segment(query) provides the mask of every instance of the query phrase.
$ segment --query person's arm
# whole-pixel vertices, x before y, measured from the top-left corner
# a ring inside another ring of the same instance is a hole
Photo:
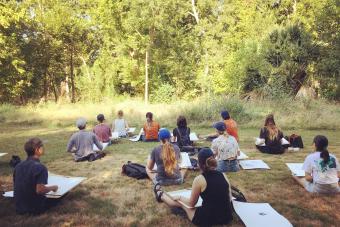
[[[46,185],[48,181],[48,172],[46,167],[41,165],[40,166],[36,166],[36,168],[34,168],[34,172],[36,173],[35,177],[36,181],[36,193],[42,195],[47,193],[51,191],[55,191],[54,192],[58,190],[58,186],[57,185],[47,186]]]
[[[74,148],[75,142],[74,137],[72,136],[69,141],[67,145],[67,152],[72,152],[73,146]]]
[[[311,173],[307,172],[305,172],[305,179],[310,182],[313,182],[313,178]]]
[[[240,148],[238,143],[236,139],[237,138],[234,138],[234,142],[235,142],[237,149],[236,147],[237,151],[237,156],[240,156]]]
[[[260,133],[259,138],[264,139],[266,139],[266,132],[265,128],[262,128],[260,131]]]
[[[112,123],[112,132],[114,132],[115,128],[115,119]]]
[[[58,190],[58,186],[56,185],[51,186],[47,186],[43,184],[37,184],[36,187],[36,193],[42,195],[43,195],[51,191],[56,192]]]
[[[202,181],[202,177],[200,174],[199,176],[195,178],[193,182],[191,194],[190,198],[187,198],[180,196],[176,198],[175,199],[175,200],[183,202],[185,204],[190,207],[195,207],[196,204],[198,200],[200,195],[203,182]]]
[[[155,157],[156,153],[154,152],[156,152],[154,148],[151,153],[147,163],[146,170],[148,172],[152,172],[155,164]]]
[[[124,119],[125,125],[126,130],[128,131],[129,130],[129,126],[127,121]]]
[[[211,150],[212,150],[215,157],[217,156],[218,152],[218,147],[215,142],[212,142],[211,146]]]
[[[98,149],[102,151],[103,149],[102,143],[98,140],[97,136],[93,134],[93,140],[94,144],[98,147]]]

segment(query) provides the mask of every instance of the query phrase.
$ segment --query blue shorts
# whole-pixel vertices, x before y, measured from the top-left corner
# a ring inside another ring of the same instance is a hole
[[[236,159],[234,160],[222,160],[218,161],[217,168],[216,170],[222,172],[236,172],[240,170],[238,160]]]
[[[158,183],[163,186],[174,185],[179,185],[183,183],[184,181],[185,180],[181,177],[182,178],[178,178],[158,179],[158,181],[155,177],[153,180],[153,183],[156,184]]]

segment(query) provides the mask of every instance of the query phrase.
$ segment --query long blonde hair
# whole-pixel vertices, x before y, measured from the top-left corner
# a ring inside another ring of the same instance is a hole
[[[265,126],[269,132],[269,139],[272,140],[276,139],[278,136],[279,132],[279,128],[276,126],[273,114],[271,114],[267,116],[265,122]],[[271,126],[268,124],[272,123],[272,125]]]
[[[169,142],[168,140],[162,140],[163,144],[162,145],[162,159],[164,164],[164,168],[166,173],[168,176],[172,176],[173,175],[177,165],[177,161],[175,151],[173,147]]]

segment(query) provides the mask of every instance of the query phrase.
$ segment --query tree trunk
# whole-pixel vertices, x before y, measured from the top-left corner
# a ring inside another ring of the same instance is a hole
[[[43,96],[44,102],[47,102],[48,88],[48,83],[47,72],[45,71],[44,75],[43,90]]]
[[[196,9],[195,2],[195,0],[191,0],[192,6],[192,11],[194,12],[190,13],[195,19],[197,24],[199,23],[199,18],[198,13]]]
[[[145,103],[147,106],[148,102],[148,84],[149,80],[148,73],[148,63],[149,59],[148,61],[149,55],[149,49],[146,50],[145,59]]]
[[[53,89],[54,98],[56,103],[58,102],[58,98],[59,98],[55,82],[55,77],[52,75],[49,76],[51,85]]]
[[[73,58],[73,47],[71,47],[70,52],[70,73],[71,85],[72,91],[71,96],[72,94],[71,98],[71,102],[74,103],[75,103],[75,89],[74,74]]]

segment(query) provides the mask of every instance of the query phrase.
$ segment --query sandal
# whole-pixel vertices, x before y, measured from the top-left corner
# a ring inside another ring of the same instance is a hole
[[[161,188],[161,185],[158,183],[156,183],[153,189],[156,199],[158,202],[163,202],[161,201],[161,197],[163,193],[163,192]]]

